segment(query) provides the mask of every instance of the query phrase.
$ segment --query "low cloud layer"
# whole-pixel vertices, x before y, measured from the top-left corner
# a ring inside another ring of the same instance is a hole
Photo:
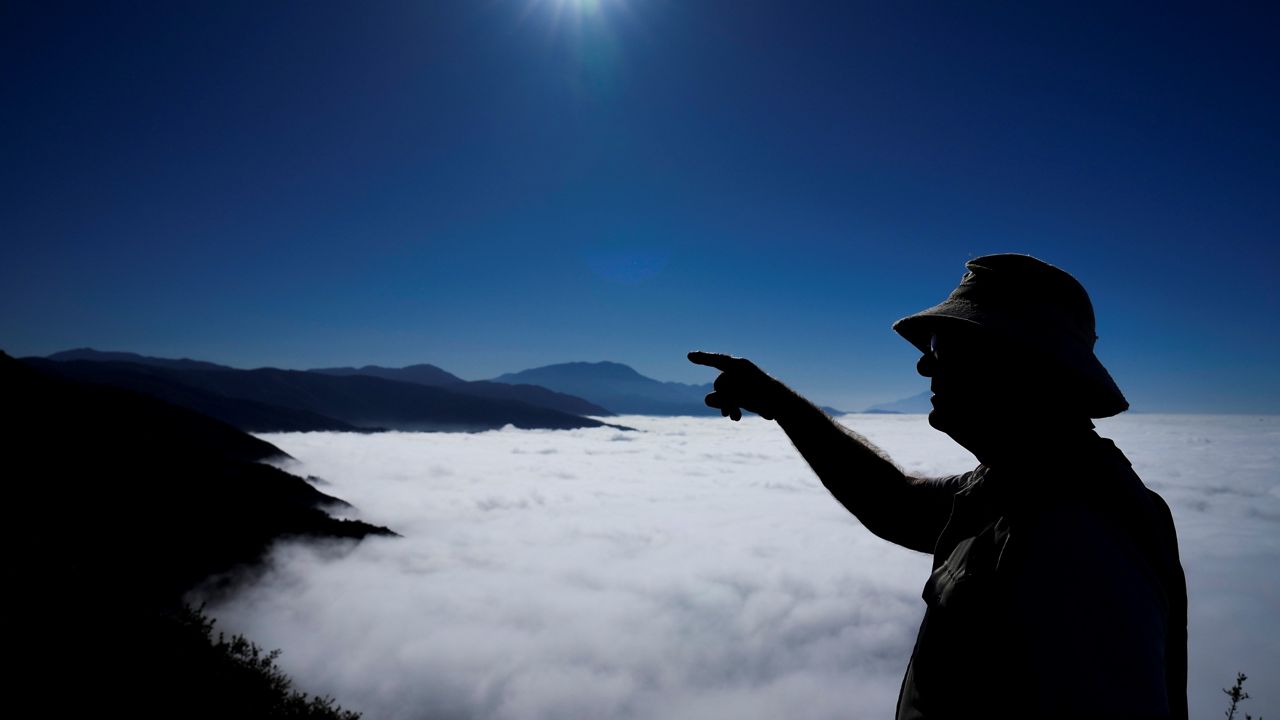
[[[928,557],[889,545],[868,533],[828,495],[774,424],[752,418],[736,424],[720,419],[626,417],[618,421],[640,430],[502,431],[474,434],[289,434],[264,436],[300,460],[288,469],[325,479],[325,491],[353,502],[361,519],[390,526],[404,538],[367,540],[356,547],[288,543],[276,548],[273,571],[253,587],[212,610],[223,631],[244,632],[264,646],[284,648],[281,664],[308,691],[330,694],[369,717],[413,720],[577,718],[889,718],[923,609],[919,591],[928,573]],[[1280,425],[1275,418],[1130,416],[1108,421],[1100,430],[1123,447],[1143,477],[1173,505],[1191,588],[1191,714],[1215,716],[1237,668],[1249,673],[1254,709],[1269,712],[1280,704],[1276,636],[1280,590]],[[858,416],[848,421],[914,473],[943,475],[970,469],[976,461],[917,416]]]

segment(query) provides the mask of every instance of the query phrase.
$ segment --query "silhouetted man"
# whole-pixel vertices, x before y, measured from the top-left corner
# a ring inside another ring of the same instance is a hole
[[[933,571],[922,592],[927,608],[899,695],[897,718],[1079,717],[1186,718],[1186,591],[1170,512],[1161,498],[1143,485],[1115,444],[1098,436],[1090,419],[1113,416],[1129,408],[1126,400],[1094,353],[1094,314],[1085,290],[1070,274],[1029,256],[1004,254],[970,260],[961,283],[944,302],[894,323],[894,329],[923,353],[916,370],[931,380],[932,406],[928,421],[972,452],[981,463],[974,471],[937,480],[904,475],[882,452],[745,359],[705,352],[689,353],[690,360],[722,371],[705,402],[738,421],[744,409],[777,421],[830,492],[872,532],[891,542],[933,555]]]

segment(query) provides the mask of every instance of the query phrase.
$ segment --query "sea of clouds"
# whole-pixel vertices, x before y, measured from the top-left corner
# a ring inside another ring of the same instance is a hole
[[[350,545],[282,543],[275,550],[271,571],[250,587],[210,608],[220,630],[245,633],[261,645],[285,649],[279,663],[307,691],[330,695],[369,718],[431,720],[576,718],[769,719],[889,718],[924,607],[920,595],[930,558],[876,539],[831,498],[773,422],[749,419],[623,417],[615,420],[637,430],[499,431],[482,433],[274,434],[261,436],[298,458],[285,468],[324,479],[321,489],[355,504],[351,516],[389,526],[404,537]],[[1280,417],[1130,415],[1103,422],[1099,430],[1125,450],[1140,475],[1172,505],[1190,588],[1190,692],[1192,717],[1220,716],[1236,670],[1249,672],[1250,712],[1273,714],[1280,708],[1280,574]],[[848,416],[843,421],[876,443],[912,474],[943,475],[971,469],[976,460],[917,416]]]

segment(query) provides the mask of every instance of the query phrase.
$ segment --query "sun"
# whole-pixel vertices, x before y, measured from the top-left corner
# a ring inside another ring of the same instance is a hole
[[[571,11],[575,11],[581,13],[593,13],[599,10],[601,0],[555,0],[558,5]]]
[[[603,0],[549,0],[550,4],[557,6],[557,12],[571,12],[583,15],[593,14],[599,11]]]
[[[588,20],[600,20],[616,11],[627,11],[628,0],[527,0],[524,15],[532,14],[536,10],[551,13],[553,26],[558,25],[563,21],[578,25]]]

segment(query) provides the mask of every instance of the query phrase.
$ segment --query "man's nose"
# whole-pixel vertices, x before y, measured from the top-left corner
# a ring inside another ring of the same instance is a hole
[[[916,367],[918,374],[924,377],[933,377],[936,360],[932,354],[923,354],[917,362]]]

